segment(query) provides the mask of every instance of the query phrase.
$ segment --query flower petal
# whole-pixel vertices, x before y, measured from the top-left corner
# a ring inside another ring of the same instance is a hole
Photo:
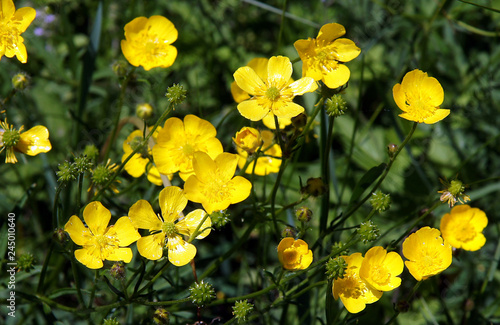
[[[295,103],[290,101],[291,102],[285,102],[284,101],[283,106],[279,107],[274,108],[273,106],[273,114],[280,118],[292,118],[298,115],[303,112],[304,112],[304,108],[301,106]]]
[[[397,83],[399,84],[394,85],[393,90],[393,97],[398,107],[405,112],[407,111],[406,97],[401,85],[401,84]]]
[[[269,109],[268,109],[263,106],[259,105],[257,100],[255,99],[249,99],[238,104],[237,108],[241,115],[246,118],[252,121],[258,121],[265,117],[269,112]]]
[[[162,232],[144,237],[142,237],[137,241],[137,248],[141,256],[151,260],[156,260],[160,259],[163,255],[163,248],[165,244],[165,234]]]
[[[245,66],[246,67],[241,67],[237,69],[233,76],[237,84],[242,90],[251,95],[255,95],[256,93],[265,89],[265,85],[261,78],[257,74],[252,68]]]
[[[191,212],[176,224],[176,227],[179,231],[179,233],[187,236],[191,236],[195,231],[200,223],[203,219],[207,213],[203,209],[198,209]],[[209,235],[211,231],[211,225],[212,225],[210,217],[207,217],[203,224],[202,224],[198,230],[202,232],[195,239],[202,239]]]
[[[347,83],[350,77],[350,71],[348,67],[342,64],[338,64],[336,68],[334,69],[328,70],[323,76],[323,80],[325,84],[328,88],[334,89],[339,87]]]
[[[92,250],[86,247],[84,247],[84,248],[76,250],[75,251],[75,258],[81,263],[87,267],[91,269],[98,269],[103,267],[103,263],[100,257],[100,255],[92,254],[92,252],[98,252],[98,250]]]
[[[139,239],[141,237],[128,217],[120,217],[112,227],[116,233],[119,242],[118,246],[128,246]]]
[[[292,65],[288,57],[280,56],[274,56],[269,59],[267,70],[268,74],[267,79],[267,86],[269,87],[274,86],[280,89],[284,88],[288,82],[292,75],[293,70]]]
[[[85,227],[82,221],[76,215],[72,215],[64,227],[64,229],[70,236],[70,237],[75,244],[82,246],[86,245],[91,238],[92,234],[90,233],[89,229]]]
[[[106,258],[107,260],[114,261],[123,261],[128,264],[131,260],[133,256],[132,250],[131,249],[127,247],[122,247],[124,248],[117,248],[112,251]]]
[[[145,27],[148,31],[149,35],[161,41],[161,43],[172,43],[176,40],[178,36],[178,32],[173,23],[165,17],[157,15],[154,15],[149,18]]]
[[[139,200],[134,204],[130,207],[128,215],[134,227],[141,229],[147,229],[151,231],[160,230],[162,225],[162,222],[154,212],[149,202],[143,200]]]
[[[168,248],[168,258],[171,263],[176,266],[182,266],[188,264],[195,256],[197,251],[195,246],[191,244],[184,241],[181,236],[174,236],[168,238],[167,246]]]
[[[125,165],[125,169],[130,176],[137,178],[143,175],[145,171],[146,165],[148,164],[149,160],[150,159],[144,158],[139,154],[136,153],[131,157]],[[129,155],[131,153],[125,153],[122,157],[121,161],[124,162]]]
[[[36,11],[34,8],[28,7],[22,7],[24,8],[19,8],[15,13],[12,20],[16,21],[16,29],[17,29],[19,33],[21,33],[25,32],[28,27],[35,18],[36,16]]]
[[[348,62],[358,57],[361,51],[359,47],[357,47],[353,41],[345,38],[341,38],[334,41],[332,45],[335,49],[335,53],[338,61],[344,62]]]
[[[216,157],[214,162],[217,167],[219,179],[224,182],[230,181],[234,175],[236,170],[238,159],[238,155],[225,152],[220,154]]]
[[[450,110],[448,109],[437,109],[434,113],[434,114],[427,118],[422,121],[426,124],[433,124],[439,121],[440,121],[446,117],[450,114]]]
[[[109,210],[102,205],[101,202],[93,201],[88,204],[85,208],[83,212],[83,218],[87,225],[90,229],[94,235],[103,235],[105,232],[111,218],[111,214]]]
[[[185,197],[184,192],[181,188],[174,186],[170,186],[163,189],[160,193],[159,198],[159,202],[163,217],[165,222],[173,222],[178,219],[179,215],[181,215],[188,202],[187,198]]]
[[[336,23],[330,23],[322,26],[318,34],[317,39],[317,40],[326,42],[330,42],[342,36],[346,33],[346,31],[343,25]]]
[[[292,83],[288,86],[293,92],[293,96],[302,95],[305,93],[310,92],[314,92],[318,87],[318,86],[314,79],[309,77],[304,77]]]
[[[229,182],[228,187],[229,187],[233,189],[230,193],[230,198],[231,198],[230,202],[231,204],[235,204],[244,201],[250,194],[250,193],[252,186],[251,182],[249,181],[245,178],[241,176],[236,176]]]
[[[217,165],[216,164],[209,155],[203,152],[195,152],[193,162],[193,167],[196,177],[199,181],[203,183],[212,181],[217,169]]]
[[[16,146],[16,149],[30,156],[34,156],[40,153],[44,153],[50,151],[52,147],[50,142],[48,138],[49,134],[48,129],[44,126],[39,125],[32,128],[25,132],[21,133],[20,140]]]

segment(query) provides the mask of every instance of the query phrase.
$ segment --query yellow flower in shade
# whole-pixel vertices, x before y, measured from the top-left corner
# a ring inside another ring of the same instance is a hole
[[[0,60],[3,55],[9,58],[16,56],[19,61],[23,63],[27,63],[27,51],[23,42],[24,40],[21,35],[28,27],[34,19],[36,15],[35,9],[28,7],[24,7],[16,10],[15,6],[12,0],[0,0]]]
[[[249,66],[239,68],[233,75],[237,85],[245,92],[252,96],[251,98],[243,101],[238,104],[237,108],[242,116],[253,121],[258,121],[262,119],[271,112],[276,116],[280,118],[291,118],[296,116],[305,111],[303,107],[293,102],[294,97],[308,92],[312,92],[317,89],[317,85],[313,78],[306,77],[302,78],[290,84],[288,84],[292,74],[292,65],[289,58],[281,56],[274,56],[269,59],[267,66],[267,78],[262,78]]]
[[[305,269],[309,267],[313,260],[313,255],[312,251],[308,249],[308,244],[304,241],[300,239],[296,240],[292,237],[284,237],[280,242],[277,248],[278,256],[279,260],[282,265],[284,269],[291,270],[301,270]]]
[[[127,217],[120,217],[113,226],[108,226],[111,216],[110,211],[103,206],[100,202],[95,201],[88,204],[83,211],[83,218],[88,228],[84,226],[81,220],[74,214],[64,226],[64,230],[68,233],[75,244],[82,246],[82,248],[75,250],[75,256],[77,260],[86,266],[91,269],[97,269],[103,267],[103,260],[130,262],[133,255],[132,251],[128,246],[140,238],[139,234]]]
[[[247,161],[249,154],[252,154],[260,147],[263,152],[261,154],[257,159],[249,163],[244,173],[250,174],[254,173],[254,174],[262,176],[278,172],[281,164],[281,159],[277,158],[282,156],[282,152],[280,146],[277,144],[273,144],[274,135],[272,132],[265,130],[261,132],[255,129],[243,127],[236,135],[236,138],[232,138],[237,146],[236,150],[239,156],[238,164],[239,168],[243,168]],[[244,149],[248,142],[252,142],[255,134],[257,134],[260,141],[257,147],[255,147],[250,151],[248,147]],[[247,132],[248,128],[252,130],[251,132]]]
[[[178,32],[172,22],[163,16],[154,15],[149,18],[143,17],[137,17],[124,26],[125,34],[125,40],[121,40],[121,48],[124,55],[131,65],[136,66],[143,66],[146,71],[156,67],[166,68],[171,66],[175,61],[177,54],[177,49],[171,45],[178,37]]]
[[[255,152],[263,143],[259,130],[249,127],[244,127],[237,132],[233,140],[237,147],[251,154]]]
[[[161,186],[162,182],[160,174],[158,170],[154,164],[152,164],[149,158],[151,154],[151,148],[144,149],[133,155],[125,165],[125,170],[132,176],[136,178],[140,177],[146,172],[148,181],[156,185]],[[142,130],[134,130],[123,143],[123,149],[124,153],[121,160],[123,163],[126,159],[144,139]],[[161,127],[158,127],[152,137],[155,140]],[[170,173],[169,177],[171,180],[172,176]]]
[[[443,216],[440,224],[440,228],[443,238],[450,243],[450,245],[456,248],[461,248],[470,251],[475,251],[484,246],[486,239],[482,232],[488,223],[488,219],[484,211],[477,208],[472,208],[468,205],[461,205],[455,207],[448,213]]]
[[[360,278],[373,288],[380,291],[390,291],[400,286],[401,280],[398,276],[403,272],[404,266],[403,260],[399,254],[395,252],[387,252],[382,246],[376,246],[368,250],[364,258],[359,271]]]
[[[169,186],[161,191],[159,197],[159,203],[161,211],[161,215],[156,215],[148,201],[140,200],[133,205],[129,211],[129,217],[136,228],[145,229],[149,230],[150,235],[142,237],[137,241],[137,247],[140,254],[144,257],[151,260],[159,260],[163,255],[163,250],[166,246],[168,253],[168,259],[174,266],[183,266],[190,262],[195,256],[197,251],[194,245],[185,241],[182,236],[189,236],[193,235],[207,213],[201,209],[194,210],[185,216],[182,213],[188,202],[181,187]],[[210,234],[211,220],[208,216],[199,229],[199,234],[195,239],[202,239]]]
[[[238,159],[238,155],[227,153],[222,153],[213,160],[209,155],[203,152],[195,152],[193,161],[194,173],[186,181],[184,187],[186,197],[191,201],[201,203],[204,209],[209,213],[218,210],[224,210],[231,204],[239,203],[244,200],[249,196],[252,185],[248,180],[240,176],[233,177],[236,170]]]
[[[267,80],[267,70],[269,59],[265,58],[254,58],[246,65],[251,68],[252,68],[259,77],[263,80]],[[231,93],[236,103],[240,103],[250,98],[251,96],[237,85],[235,80],[231,85]],[[271,129],[275,129],[276,127],[274,115],[271,111],[269,114],[265,116],[262,120],[265,126]],[[278,118],[279,129],[282,129],[291,124],[291,118]],[[287,81],[287,85],[291,84],[294,80],[291,78]]]
[[[303,63],[302,72],[302,76],[311,77],[317,81],[322,80],[326,86],[332,89],[340,87],[348,82],[350,75],[350,70],[342,63],[350,61],[357,57],[361,51],[352,40],[344,38],[339,38],[346,33],[344,26],[336,23],[330,23],[323,26],[320,30],[316,39],[299,40],[293,43]]]
[[[207,153],[212,158],[217,157],[223,150],[222,145],[216,137],[217,132],[214,126],[208,121],[201,119],[194,115],[186,115],[183,121],[174,117],[168,119],[163,128],[159,133],[157,138],[157,142],[153,148],[153,155],[154,161],[160,173],[165,174],[172,174],[178,171],[181,178],[185,181],[193,172],[193,156],[195,152],[199,151]]]
[[[402,247],[404,256],[409,260],[404,262],[409,271],[417,281],[425,280],[429,277],[440,273],[449,267],[452,261],[452,248],[448,242],[442,238],[438,229],[427,227],[423,227],[404,240]]]
[[[336,300],[340,298],[347,310],[351,313],[357,313],[365,309],[366,305],[373,303],[379,300],[383,293],[383,292],[370,287],[366,282],[361,279],[360,274],[360,269],[363,262],[363,258],[361,253],[355,253],[349,256],[341,256],[347,264],[347,267],[343,278],[338,278],[333,281],[332,289],[333,295]]]
[[[444,92],[442,87],[438,80],[432,77],[428,77],[426,72],[416,69],[409,72],[405,75],[401,84],[396,84],[393,88],[393,96],[397,105],[404,113],[398,115],[402,118],[420,123],[431,124],[435,123],[445,118],[450,113],[450,109],[440,109],[439,106],[443,103],[444,97]]]
[[[48,129],[44,126],[36,126],[24,132],[23,131],[24,127],[23,126],[18,130],[11,125],[8,124],[7,121],[0,121],[0,152],[6,149],[6,163],[16,163],[17,159],[14,153],[16,151],[32,156],[38,155],[40,153],[46,153],[52,149],[51,144],[48,138],[49,134]]]

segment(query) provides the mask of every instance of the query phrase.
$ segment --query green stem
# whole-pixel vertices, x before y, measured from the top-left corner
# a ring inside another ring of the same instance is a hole
[[[76,260],[74,254],[74,248],[72,249],[71,260],[73,276],[75,282],[75,286],[76,286],[78,300],[81,305],[84,306],[84,302],[83,297],[81,290],[81,286],[80,279],[78,276],[77,271]]]
[[[40,277],[37,288],[36,293],[38,293],[38,294],[42,292],[45,279],[48,266],[49,262],[54,246],[54,241],[53,243],[52,239],[49,248],[49,250],[45,259],[41,270]]]
[[[63,183],[59,184],[55,194],[53,206],[52,221],[53,228],[57,229],[58,227],[59,229],[60,222],[59,224],[58,205],[59,196],[61,192],[64,185]]]
[[[90,299],[88,304],[88,308],[91,309],[92,307],[93,302],[95,295],[96,288],[97,286],[98,272],[99,271],[95,270],[93,286],[91,292]]]

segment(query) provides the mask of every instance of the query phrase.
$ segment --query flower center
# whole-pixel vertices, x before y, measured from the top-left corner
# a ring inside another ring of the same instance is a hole
[[[279,99],[280,95],[280,91],[277,87],[273,86],[272,86],[267,89],[265,94],[268,99],[272,101],[275,101]]]
[[[94,245],[92,255],[99,256],[103,259],[107,259],[108,256],[115,250],[119,248],[118,239],[113,236],[104,234],[100,235],[93,235]]]
[[[458,227],[456,236],[459,240],[463,242],[467,242],[473,240],[476,236],[476,232],[472,226],[468,223],[465,223]]]
[[[295,248],[288,248],[284,250],[283,254],[283,258],[286,264],[298,264],[300,256]]]
[[[195,150],[195,149],[191,144],[187,143],[181,148],[186,156],[192,156],[194,154]]]
[[[346,277],[342,280],[342,294],[347,298],[352,298],[357,299],[364,295],[367,290],[366,286],[360,279],[360,278],[353,274]]]
[[[12,147],[16,145],[19,142],[20,138],[20,133],[18,130],[12,129],[8,129],[3,132],[3,133],[1,141],[3,142],[4,146],[8,147]]]
[[[162,225],[162,230],[166,235],[167,237],[171,237],[177,233],[177,229],[174,223],[172,222],[164,222]]]
[[[391,275],[385,267],[381,266],[374,266],[372,270],[372,278],[374,281],[380,285],[385,285],[389,283]]]

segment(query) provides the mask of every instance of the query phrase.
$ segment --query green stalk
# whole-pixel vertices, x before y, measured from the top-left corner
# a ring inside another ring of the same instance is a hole
[[[49,262],[54,246],[54,242],[51,240],[48,252],[41,270],[40,277],[37,288],[36,293],[38,293],[38,294],[42,292],[45,279],[48,266]]]

